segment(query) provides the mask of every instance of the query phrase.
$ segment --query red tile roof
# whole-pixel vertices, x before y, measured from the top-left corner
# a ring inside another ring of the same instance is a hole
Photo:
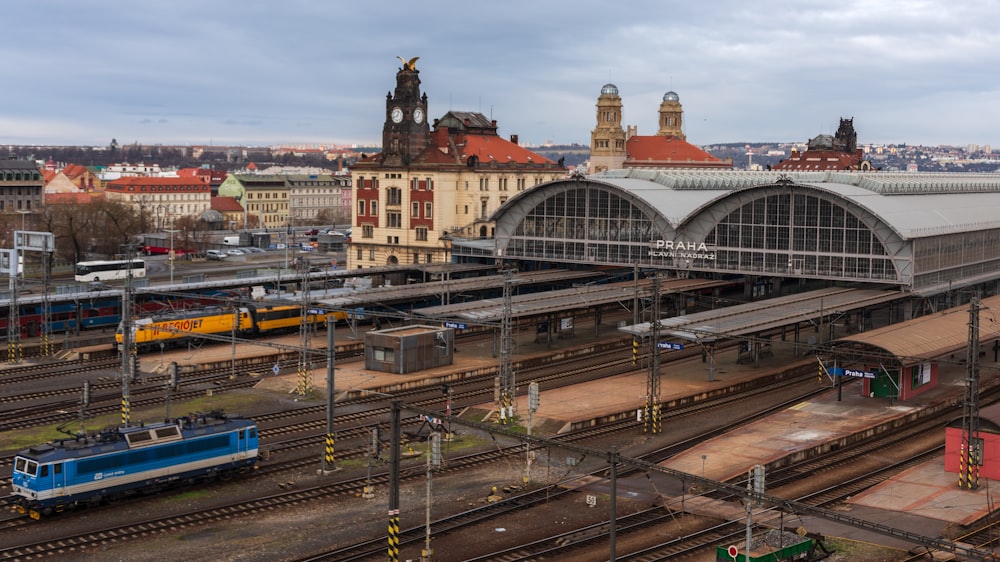
[[[221,212],[243,212],[243,207],[235,197],[217,196],[211,198],[211,209]]]
[[[676,137],[660,135],[648,136],[640,136],[636,135],[629,138],[626,143],[626,151],[627,155],[623,167],[687,167],[691,166],[702,167],[731,167],[731,163],[722,161],[694,145]]]
[[[460,148],[461,161],[466,162],[470,156],[476,156],[483,165],[494,161],[500,164],[555,164],[550,160],[546,158],[498,136],[484,135],[465,135],[465,146]]]
[[[857,155],[835,150],[808,150],[800,153],[793,151],[790,157],[772,166],[772,170],[789,170],[810,171],[858,169],[862,160],[862,156],[859,149]]]

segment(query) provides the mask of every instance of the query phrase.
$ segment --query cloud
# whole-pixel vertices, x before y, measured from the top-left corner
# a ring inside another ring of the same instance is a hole
[[[211,2],[150,0],[137,6],[118,0],[71,3],[41,0],[6,6],[7,20],[34,23],[9,26],[0,38],[0,52],[15,77],[0,92],[0,119],[7,142],[105,144],[112,136],[166,144],[211,138],[219,142],[379,143],[387,93],[393,89],[398,56],[421,57],[417,64],[433,117],[452,109],[478,111],[496,118],[502,134],[518,133],[523,143],[587,142],[596,123],[595,102],[603,83],[616,83],[624,100],[624,120],[646,134],[656,129],[657,109],[664,91],[680,94],[689,139],[697,143],[804,140],[820,133],[832,133],[839,118],[854,115],[860,141],[932,144],[1000,144],[996,102],[1000,79],[990,66],[1000,40],[992,28],[1000,13],[1000,4],[984,1],[963,2],[886,0],[876,3],[851,0],[832,5],[772,0],[757,2],[669,3],[641,0],[620,6],[589,0],[539,3],[516,0],[504,11],[488,3],[455,6],[440,0],[416,3],[387,0],[378,11],[359,4],[218,0]]]

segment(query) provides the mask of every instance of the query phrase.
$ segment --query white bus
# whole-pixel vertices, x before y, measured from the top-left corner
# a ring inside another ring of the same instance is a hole
[[[80,282],[89,282],[126,279],[130,267],[133,278],[145,277],[146,273],[145,261],[141,260],[105,260],[77,262],[75,272],[75,281]]]

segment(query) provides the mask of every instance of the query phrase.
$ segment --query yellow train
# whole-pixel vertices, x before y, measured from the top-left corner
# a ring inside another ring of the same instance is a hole
[[[159,349],[193,341],[201,342],[206,335],[230,336],[249,338],[298,330],[302,321],[301,307],[294,305],[263,306],[250,304],[233,309],[214,307],[176,312],[136,319],[133,323],[131,342],[140,350]],[[335,322],[347,319],[347,312],[331,312],[322,314],[307,314],[306,321],[312,325],[325,325],[328,317],[333,317]],[[115,335],[116,349],[120,350],[123,338],[123,328],[120,323]]]

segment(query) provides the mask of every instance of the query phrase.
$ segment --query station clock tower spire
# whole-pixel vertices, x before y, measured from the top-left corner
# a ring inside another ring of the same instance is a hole
[[[383,141],[382,165],[406,167],[427,147],[430,141],[430,127],[427,121],[427,95],[420,92],[419,71],[414,67],[419,56],[407,60],[402,57],[398,57],[402,64],[396,75],[396,86],[394,91],[387,94],[386,103],[386,115],[383,130]]]

